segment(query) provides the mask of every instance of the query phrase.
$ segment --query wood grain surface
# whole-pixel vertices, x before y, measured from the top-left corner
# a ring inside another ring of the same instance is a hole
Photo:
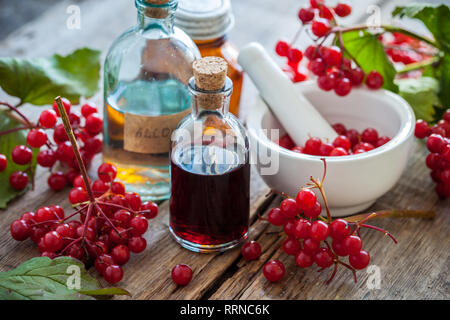
[[[450,299],[450,293],[450,200],[440,201],[435,194],[434,187],[424,161],[426,151],[423,143],[417,141],[407,168],[396,186],[374,204],[369,210],[396,209],[436,210],[435,220],[425,220],[404,218],[375,220],[373,224],[387,229],[400,241],[396,246],[390,239],[375,231],[363,230],[364,248],[369,251],[372,258],[371,262],[381,274],[380,289],[370,289],[369,274],[365,270],[357,272],[358,283],[354,283],[350,272],[340,268],[332,284],[324,284],[331,270],[318,273],[317,268],[301,269],[295,266],[294,260],[279,249],[283,239],[278,229],[259,219],[257,214],[265,214],[270,208],[279,204],[279,197],[272,196],[266,197],[269,189],[253,169],[251,183],[251,207],[252,221],[249,238],[258,240],[264,250],[258,261],[247,262],[242,259],[239,248],[220,254],[196,254],[181,248],[171,237],[168,231],[168,202],[161,203],[159,216],[150,222],[149,232],[145,235],[149,245],[144,253],[132,256],[130,262],[124,267],[125,277],[119,285],[132,293],[134,299]],[[80,3],[82,20],[81,30],[70,30],[65,27],[66,9],[71,1],[62,1],[37,19],[23,26],[0,43],[0,56],[48,56],[54,52],[65,53],[82,46],[88,46],[102,50],[104,54],[114,38],[135,22],[135,9],[129,0],[87,0]],[[272,0],[232,0],[236,21],[236,25],[231,34],[231,39],[239,46],[257,39],[270,50],[279,37],[291,37],[298,24],[294,14],[301,4],[298,0],[283,0],[283,4]],[[70,205],[67,199],[68,189],[58,193],[52,192],[47,186],[48,171],[40,168],[37,173],[35,190],[12,202],[7,210],[0,211],[0,271],[10,270],[26,260],[39,254],[36,246],[29,241],[17,242],[9,235],[9,224],[25,211],[34,210],[44,205],[58,204],[69,211]],[[286,276],[277,284],[268,283],[262,273],[263,263],[272,259],[280,259],[286,265]],[[194,272],[194,280],[182,289],[174,285],[170,277],[170,270],[177,263],[189,264]],[[248,78],[244,85],[242,101],[242,118],[249,116],[250,108],[255,96],[255,90]],[[363,20],[367,5],[376,1],[358,1],[353,19],[347,23]],[[35,120],[36,107],[24,106],[25,113]],[[100,106],[102,102],[100,92],[92,99]],[[0,91],[0,100],[9,99],[4,93]],[[102,158],[97,157],[94,163],[98,165]],[[390,1],[381,1],[383,6]],[[91,274],[98,276],[94,269]]]

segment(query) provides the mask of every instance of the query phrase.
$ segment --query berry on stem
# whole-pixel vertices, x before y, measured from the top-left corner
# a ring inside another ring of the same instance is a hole
[[[286,198],[281,202],[280,207],[281,211],[285,218],[293,218],[297,216],[298,213],[299,215],[299,210],[297,206],[296,200],[295,200],[291,198]]]
[[[23,145],[19,145],[14,147],[11,154],[13,162],[20,165],[24,165],[30,163],[32,159],[32,153],[31,149]]]
[[[269,211],[268,216],[268,221],[272,224],[276,226],[279,226],[284,225],[284,224],[286,220],[285,216],[282,213],[280,209],[281,208],[273,208]]]
[[[315,15],[314,12],[315,11],[311,8],[301,8],[298,13],[298,17],[302,22],[304,24],[309,22],[313,20]]]
[[[14,239],[18,241],[22,241],[28,238],[30,235],[31,230],[28,224],[25,220],[21,219],[20,220],[16,220],[10,225],[10,229],[11,235]]]
[[[358,270],[366,268],[369,265],[370,261],[370,257],[369,253],[363,250],[362,250],[357,253],[349,256],[349,261],[351,266],[356,269]]]
[[[111,284],[114,284],[122,280],[123,276],[123,271],[121,267],[121,266],[112,264],[106,267],[104,272],[103,274],[106,281]]]
[[[383,76],[379,73],[378,72],[373,70],[367,75],[366,80],[365,82],[368,88],[373,89],[377,89],[381,88],[384,82]]]
[[[322,37],[330,31],[331,27],[328,20],[321,18],[318,19],[313,21],[312,24],[312,33],[318,37]]]
[[[27,137],[27,144],[34,148],[39,148],[44,145],[47,141],[47,135],[44,130],[40,129],[33,129],[28,132]]]
[[[4,171],[6,169],[7,165],[7,159],[5,155],[1,154],[0,155],[0,172]]]
[[[59,191],[63,189],[64,189],[67,184],[67,181],[65,175],[61,172],[57,171],[59,172],[55,172],[50,175],[47,181],[50,188],[55,191]]]
[[[313,256],[303,250],[300,250],[297,254],[295,258],[295,259],[297,266],[303,268],[307,268],[313,265],[314,261],[314,260]]]
[[[326,239],[330,233],[328,224],[320,220],[315,220],[311,225],[310,232],[310,236],[312,240],[319,241],[319,242]]]
[[[338,3],[336,7],[335,6],[334,11],[338,16],[343,17],[345,17],[349,15],[351,12],[351,8],[348,4],[342,3]]]
[[[355,254],[356,254],[361,251],[362,246],[362,242],[360,238],[360,237],[353,235],[349,235],[351,236],[347,236],[343,241],[343,243],[347,251],[350,255]]]
[[[20,171],[16,171],[12,173],[9,178],[9,182],[12,188],[19,191],[25,189],[29,181],[28,176],[25,172]]]
[[[136,253],[140,253],[145,250],[145,249],[147,245],[146,239],[142,238],[144,237],[136,236],[134,236],[130,238],[128,242],[128,247],[131,252]]]
[[[345,96],[350,93],[351,89],[352,89],[352,85],[349,79],[345,77],[338,79],[334,88],[335,93],[339,96]]]
[[[57,119],[57,115],[55,111],[51,110],[44,110],[41,114],[39,120],[40,125],[45,128],[49,129],[54,127],[56,125]]]
[[[303,188],[298,192],[298,193],[296,197],[296,201],[298,208],[299,208],[303,211],[312,209],[315,205],[317,198],[316,194],[311,189]]]
[[[120,244],[116,246],[111,250],[111,255],[113,259],[117,264],[122,265],[128,262],[128,261],[130,257],[129,249],[127,246]]]
[[[117,170],[115,166],[110,163],[104,163],[100,165],[97,171],[98,175],[100,179],[106,182],[110,182],[114,180],[115,179],[117,174]]]
[[[285,41],[278,41],[276,45],[275,50],[278,55],[282,57],[286,57],[289,49],[290,49],[290,45]]]

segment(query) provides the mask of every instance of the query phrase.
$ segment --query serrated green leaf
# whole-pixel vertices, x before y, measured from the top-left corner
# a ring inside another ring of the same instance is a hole
[[[12,161],[11,154],[13,148],[18,145],[22,145],[26,144],[26,135],[29,130],[21,130],[1,136],[0,149],[0,154],[4,154],[7,158],[8,162],[6,170],[0,173],[0,208],[2,209],[6,208],[9,201],[24,193],[27,190],[18,191],[12,188],[9,183],[9,177],[12,172],[26,169],[29,165],[20,165],[16,164]],[[3,131],[23,126],[16,120],[9,116],[9,112],[5,110],[0,110],[0,131]],[[34,149],[32,162],[33,174],[36,170],[36,158],[39,151],[38,149]],[[29,173],[29,178],[31,182],[31,177]]]
[[[101,288],[99,281],[91,276],[84,268],[84,264],[77,260],[70,257],[59,257],[52,260],[46,257],[38,257],[29,260],[23,263],[15,269],[7,272],[0,273],[0,300],[93,300],[93,296],[101,294],[102,295],[129,294],[126,290],[119,288]],[[78,289],[75,279],[80,279]]]
[[[422,119],[432,123],[435,116],[435,107],[439,102],[437,94],[439,90],[439,83],[436,79],[429,77],[422,77],[415,79],[402,79],[396,80],[396,83],[399,87],[399,93],[403,98],[409,102],[415,113],[417,119]]]
[[[22,102],[37,105],[51,104],[56,96],[64,96],[74,103],[78,103],[81,96],[90,97],[97,93],[100,74],[100,51],[94,50],[87,48],[81,48],[66,56],[54,55],[49,58],[39,58],[25,59],[9,57],[4,58],[0,58],[0,86],[7,94],[20,98]]]
[[[362,31],[350,31],[342,34],[342,39],[345,47],[353,58],[357,61],[366,74],[373,70],[377,71],[383,76],[384,80],[383,88],[394,92],[398,92],[398,86],[394,83],[394,79],[396,72],[394,67],[386,56],[384,49],[377,36],[366,31],[360,30]]]
[[[26,261],[15,269],[8,272],[0,273],[0,299],[11,300],[22,299],[29,300],[45,300],[68,299],[72,300],[77,299],[93,299],[93,298],[68,288],[67,281],[72,272],[67,273],[70,266],[74,266],[80,270],[80,287],[86,290],[94,290],[100,287],[98,281],[89,275],[84,268],[84,265],[79,261],[69,257],[62,257],[52,260],[46,257],[38,257]]]
[[[391,16],[398,16],[401,18],[405,16],[421,20],[433,36],[441,48],[446,51],[450,51],[450,11],[449,7],[443,4],[439,5],[417,3],[413,3],[406,6],[402,6],[396,7]]]

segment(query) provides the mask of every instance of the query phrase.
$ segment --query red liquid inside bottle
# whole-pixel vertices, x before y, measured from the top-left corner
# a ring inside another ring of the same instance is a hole
[[[172,182],[170,207],[171,217],[170,221],[171,231],[182,245],[194,251],[219,251],[237,244],[247,236],[249,217],[249,192],[250,166],[247,159],[243,165],[239,160],[246,156],[241,153],[232,151],[215,146],[193,146],[183,149],[175,149],[172,154],[171,171]],[[227,157],[227,163],[210,161],[221,157]]]

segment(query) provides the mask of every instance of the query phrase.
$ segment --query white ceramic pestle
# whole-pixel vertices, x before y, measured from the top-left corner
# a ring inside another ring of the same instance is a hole
[[[337,133],[314,107],[294,85],[287,76],[273,60],[259,43],[252,42],[241,49],[238,58],[238,62],[249,76],[272,111],[297,145],[304,146],[309,137],[318,137],[325,141],[327,140],[331,142],[337,137]]]

